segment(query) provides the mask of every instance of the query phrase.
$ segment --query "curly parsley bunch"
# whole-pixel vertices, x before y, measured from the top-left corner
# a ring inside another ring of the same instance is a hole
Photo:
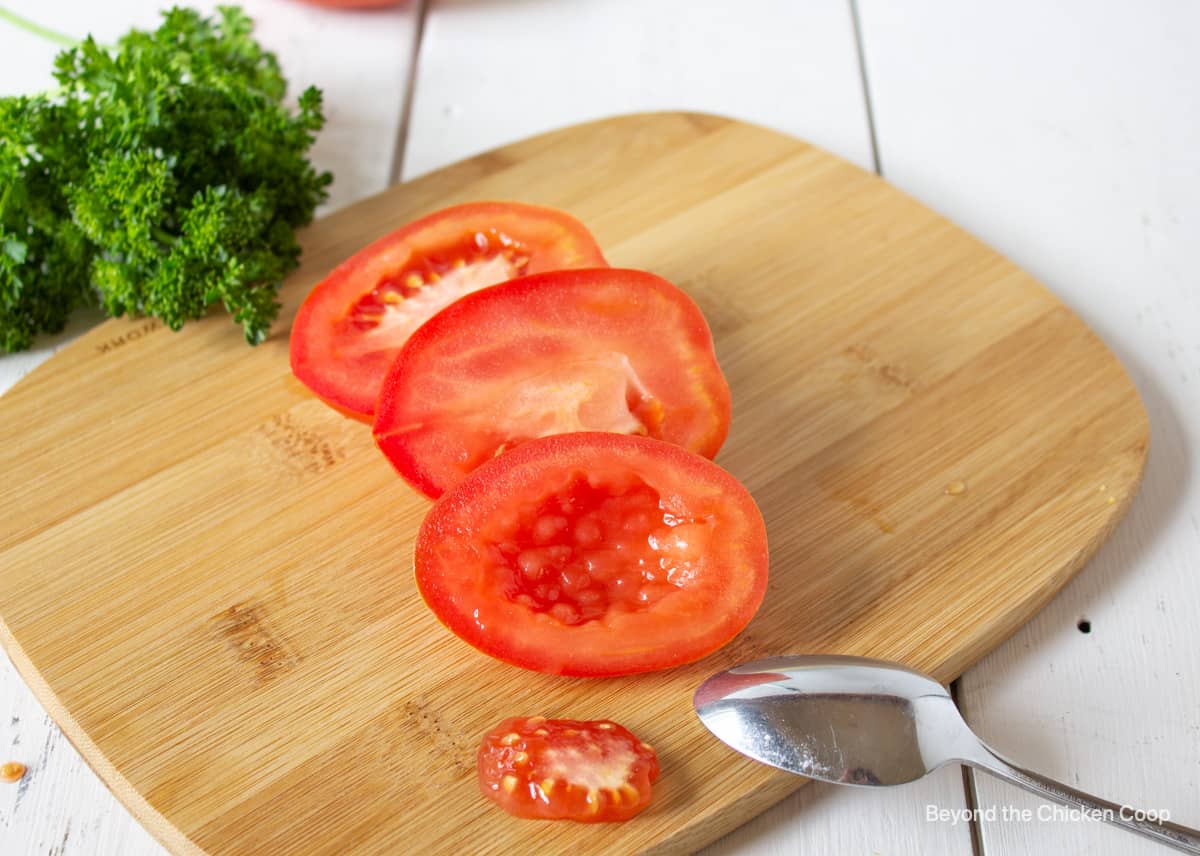
[[[252,39],[252,21],[238,8],[221,7],[215,20],[188,9],[170,9],[156,32],[131,31],[110,51],[90,38],[58,55],[55,76],[61,88],[53,94],[0,98],[0,343],[8,352],[27,348],[36,333],[60,331],[74,307],[99,303],[109,315],[136,313],[158,317],[175,330],[219,301],[243,327],[248,342],[262,342],[278,310],[277,294],[282,278],[297,265],[299,250],[293,230],[309,221],[333,177],[315,170],[306,156],[323,121],[320,90],[310,87],[300,97],[294,113],[283,105],[286,83],[275,57]]]

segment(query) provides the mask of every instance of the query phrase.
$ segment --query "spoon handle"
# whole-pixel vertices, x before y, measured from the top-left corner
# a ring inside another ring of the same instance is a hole
[[[1049,800],[1078,809],[1092,818],[1101,819],[1114,825],[1187,853],[1200,854],[1200,831],[1171,823],[1157,817],[1154,812],[1144,812],[1127,805],[1113,803],[1090,795],[1011,762],[981,743],[982,752],[964,760],[969,765],[988,772]]]

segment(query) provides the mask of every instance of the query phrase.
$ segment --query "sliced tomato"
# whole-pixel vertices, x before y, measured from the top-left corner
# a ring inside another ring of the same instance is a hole
[[[769,565],[764,522],[753,498],[733,476],[709,460],[671,444],[648,438],[611,433],[581,432],[533,440],[485,464],[434,505],[419,530],[414,561],[418,591],[443,624],[461,638],[489,656],[536,671],[577,676],[610,676],[662,669],[693,661],[728,642],[751,620],[765,593]]]
[[[517,817],[537,819],[567,819],[585,822],[624,821],[641,812],[652,800],[651,786],[659,774],[659,764],[653,748],[613,721],[550,720],[540,716],[506,719],[485,735],[477,757],[478,783],[483,794]]]
[[[335,268],[306,298],[293,323],[290,342],[291,369],[297,378],[323,399],[345,413],[369,421],[385,374],[403,343],[430,317],[465,294],[524,274],[563,268],[596,267],[606,264],[595,241],[583,225],[563,211],[511,202],[481,202],[447,208],[408,224],[364,248]]]
[[[394,362],[381,391],[373,430],[377,443],[402,476],[431,498],[455,486],[480,464],[527,440],[555,434],[593,430],[645,435],[673,443],[713,458],[727,435],[731,409],[729,389],[717,363],[710,331],[698,307],[684,292],[660,277],[641,271],[608,268],[551,272],[517,279],[474,293],[445,309],[413,335]]]

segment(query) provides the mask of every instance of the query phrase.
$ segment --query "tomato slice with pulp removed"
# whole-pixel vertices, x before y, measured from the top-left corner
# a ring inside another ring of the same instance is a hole
[[[447,208],[407,224],[364,248],[335,268],[306,298],[293,323],[290,344],[291,367],[295,376],[326,402],[353,417],[370,421],[382,380],[402,344],[430,317],[465,294],[521,275],[564,268],[605,266],[606,262],[589,231],[573,217],[552,209],[510,202],[480,202]]]
[[[623,821],[635,816],[652,801],[651,785],[659,775],[659,764],[653,748],[613,721],[549,720],[541,716],[505,719],[485,736],[477,756],[478,783],[483,794],[517,817],[540,819],[567,819],[585,822]]]
[[[374,426],[376,442],[401,475],[417,489],[435,498],[461,481],[481,463],[533,438],[579,431],[604,431],[651,436],[713,458],[727,435],[731,409],[729,389],[716,360],[711,334],[701,311],[685,293],[662,278],[643,271],[607,268],[551,272],[519,278],[469,295],[439,313],[412,336],[396,358],[380,392]]]
[[[419,530],[413,559],[419,593],[442,623],[458,636],[489,656],[532,670],[575,676],[609,676],[656,670],[694,661],[729,641],[751,620],[765,593],[769,566],[764,521],[749,492],[729,473],[703,457],[659,440],[613,433],[583,432],[532,440],[484,464],[432,507]]]

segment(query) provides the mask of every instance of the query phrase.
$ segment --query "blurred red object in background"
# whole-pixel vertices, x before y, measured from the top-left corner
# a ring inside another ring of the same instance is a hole
[[[304,3],[332,8],[356,9],[380,8],[399,5],[406,0],[299,0]]]

